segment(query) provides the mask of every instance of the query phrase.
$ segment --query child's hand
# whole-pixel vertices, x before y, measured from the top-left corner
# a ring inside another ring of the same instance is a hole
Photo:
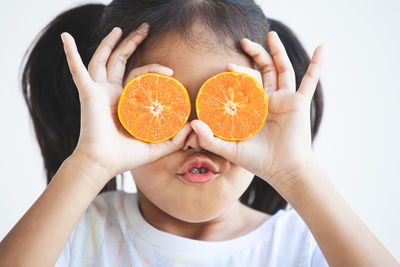
[[[273,59],[262,46],[246,39],[241,40],[241,45],[245,52],[251,56],[262,71],[262,76],[258,71],[246,67],[229,64],[225,70],[229,71],[244,72],[252,76],[260,82],[266,91],[268,100],[268,113],[266,122],[261,130],[254,136],[246,140],[237,142],[227,141],[214,137],[212,132],[208,125],[198,119],[191,122],[192,127],[199,136],[200,146],[231,161],[261,177],[277,189],[283,182],[279,177],[298,168],[313,160],[311,141],[310,114],[310,106],[312,97],[316,88],[322,66],[322,53],[323,47],[319,46],[315,51],[307,71],[297,92],[296,91],[295,73],[283,45],[275,32],[270,32],[267,36]]]
[[[66,33],[63,34],[64,49],[74,81],[78,89],[81,105],[81,128],[79,140],[73,154],[90,160],[103,169],[108,180],[118,174],[159,158],[182,148],[187,135],[192,131],[189,123],[175,136],[171,139],[160,143],[147,143],[136,139],[127,133],[120,123],[117,114],[117,105],[123,89],[123,78],[127,60],[135,50],[138,45],[145,39],[149,26],[145,24],[134,32],[132,32],[114,51],[114,47],[121,36],[122,31],[118,28],[114,28],[112,32],[103,39],[93,56],[87,70],[83,64],[72,36]],[[173,70],[157,64],[151,64],[130,71],[130,78],[149,72],[154,72],[167,75],[173,75]]]

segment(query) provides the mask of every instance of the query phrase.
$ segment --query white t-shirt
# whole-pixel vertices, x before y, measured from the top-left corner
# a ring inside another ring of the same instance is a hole
[[[304,222],[294,209],[286,210],[281,209],[257,228],[246,234],[230,240],[222,241],[202,241],[181,237],[158,230],[144,220],[139,209],[137,194],[120,191],[113,191],[103,193],[97,196],[88,208],[78,223],[57,261],[55,267],[73,266],[94,266],[98,267],[105,266],[214,266],[242,267],[263,266],[328,266],[310,231]]]

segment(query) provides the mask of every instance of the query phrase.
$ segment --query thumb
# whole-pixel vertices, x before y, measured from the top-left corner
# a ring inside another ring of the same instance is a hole
[[[158,143],[147,143],[150,147],[150,161],[153,161],[158,159],[164,156],[174,152],[180,149],[184,146],[187,136],[191,133],[192,129],[190,124],[186,123],[185,125],[175,136],[168,140]],[[137,149],[133,149],[132,150],[135,154]]]
[[[232,162],[236,163],[237,141],[227,141],[214,136],[213,132],[207,124],[200,120],[191,120],[191,126],[198,136],[198,140],[199,144],[202,148],[220,156]]]

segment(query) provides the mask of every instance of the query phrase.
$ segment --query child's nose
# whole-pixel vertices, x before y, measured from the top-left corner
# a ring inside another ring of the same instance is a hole
[[[200,146],[198,141],[198,137],[196,133],[192,130],[192,131],[187,138],[184,145],[183,150],[186,151],[192,149],[197,152],[202,150]]]
[[[189,115],[188,122],[189,122],[193,120],[198,119],[197,116],[195,107],[192,107],[191,110],[190,117]]]

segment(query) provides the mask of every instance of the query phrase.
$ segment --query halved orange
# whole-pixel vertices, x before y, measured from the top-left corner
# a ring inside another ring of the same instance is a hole
[[[120,98],[118,105],[118,116],[120,121],[123,126],[131,135],[140,140],[155,143],[167,140],[174,136],[183,128],[189,117],[191,110],[190,100],[189,95],[186,89],[178,80],[166,75],[154,73],[146,73],[133,79],[125,86]]]
[[[224,140],[239,141],[247,139],[251,137],[261,130],[266,120],[268,112],[268,104],[267,97],[262,86],[254,78],[247,74],[236,72],[222,72],[210,78],[203,84],[198,93],[196,100],[196,106],[197,118],[209,125],[214,135]]]

